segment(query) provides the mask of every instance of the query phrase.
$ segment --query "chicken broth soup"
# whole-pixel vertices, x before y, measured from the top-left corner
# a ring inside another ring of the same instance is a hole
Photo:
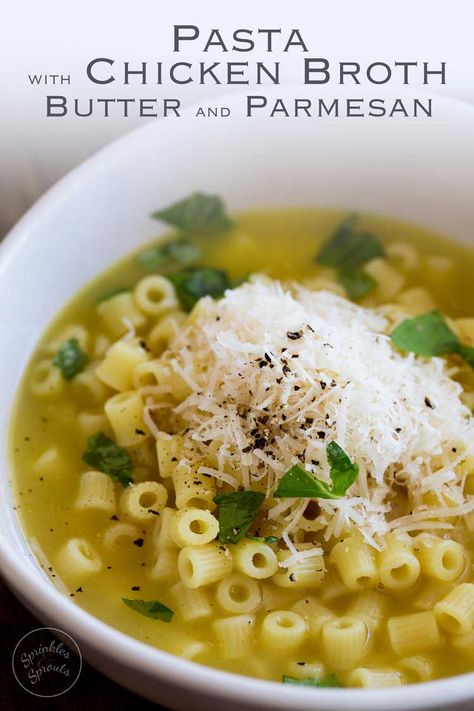
[[[36,349],[19,390],[10,434],[18,514],[32,549],[48,576],[81,607],[132,636],[181,656],[230,671],[306,686],[394,686],[462,673],[474,669],[474,422],[474,296],[469,282],[474,268],[474,252],[416,227],[369,215],[355,216],[332,210],[263,211],[228,217],[221,199],[198,193],[154,215],[175,229],[169,238],[133,254],[89,285],[63,309]]]

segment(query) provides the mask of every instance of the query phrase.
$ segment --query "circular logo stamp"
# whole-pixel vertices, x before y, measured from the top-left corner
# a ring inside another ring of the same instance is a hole
[[[80,650],[73,638],[63,631],[55,628],[46,627],[32,630],[20,639],[13,652],[12,659],[12,667],[15,678],[24,690],[37,697],[49,698],[61,695],[70,690],[79,678],[82,666],[82,658]]]

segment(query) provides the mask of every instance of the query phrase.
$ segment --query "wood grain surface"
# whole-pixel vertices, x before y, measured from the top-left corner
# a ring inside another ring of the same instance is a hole
[[[54,711],[76,711],[88,709],[99,711],[110,709],[117,711],[165,711],[164,707],[159,706],[146,701],[126,690],[105,677],[88,665],[84,663],[79,680],[69,692],[53,699],[45,699],[34,697],[24,690],[16,681],[12,671],[12,653],[16,645],[23,635],[41,625],[20,603],[0,579],[0,711],[33,711],[47,709]]]

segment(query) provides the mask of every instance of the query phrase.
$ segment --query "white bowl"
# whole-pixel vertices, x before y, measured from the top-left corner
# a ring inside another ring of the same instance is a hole
[[[432,119],[245,119],[243,97],[235,96],[223,103],[232,109],[229,119],[197,119],[191,109],[180,119],[160,121],[127,135],[72,172],[36,204],[14,229],[0,250],[0,300],[3,324],[0,357],[0,430],[6,433],[16,386],[38,337],[54,314],[85,282],[126,253],[159,232],[148,216],[153,210],[198,189],[222,194],[232,211],[255,206],[333,205],[379,212],[426,225],[464,241],[474,240],[474,111],[463,105],[436,97]],[[0,563],[5,579],[25,605],[43,622],[71,633],[89,662],[118,682],[147,697],[175,709],[207,709],[211,703],[225,704],[226,711],[270,709],[360,711],[472,708],[474,704],[474,674],[391,690],[307,689],[256,680],[217,671],[175,657],[130,638],[88,614],[55,589],[32,558],[16,520],[8,478],[9,466],[4,435],[1,442]],[[298,96],[298,91],[278,89],[273,96]]]

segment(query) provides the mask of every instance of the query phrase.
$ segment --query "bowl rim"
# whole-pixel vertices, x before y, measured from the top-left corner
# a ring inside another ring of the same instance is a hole
[[[435,709],[444,704],[455,704],[474,700],[474,672],[401,687],[382,689],[359,689],[353,688],[331,689],[319,688],[310,690],[224,671],[181,658],[140,641],[116,629],[80,607],[56,588],[47,577],[35,571],[0,538],[0,573],[12,590],[35,609],[34,614],[86,642],[87,648],[93,651],[95,657],[103,657],[131,670],[139,677],[140,673],[186,690],[188,694],[203,692],[222,701],[236,699],[250,708],[297,709],[312,710],[319,707],[329,711],[380,711],[396,711],[405,706],[412,710]],[[105,166],[109,158],[122,151],[139,136],[160,128],[161,122],[151,122],[127,132],[96,152],[70,171],[45,192],[10,230],[0,244],[0,277],[23,243],[30,238],[30,232],[36,221],[56,205],[66,199],[69,191],[78,189],[87,179],[90,170]],[[435,99],[453,114],[474,114],[474,106],[461,100],[438,95]],[[221,100],[231,104],[243,94],[237,92],[222,95]],[[289,86],[265,91],[270,96],[293,90]],[[182,109],[182,116],[188,115],[200,105],[195,103]],[[5,474],[10,479],[11,468],[7,463]],[[22,538],[26,541],[21,526],[18,522]],[[114,679],[119,683],[125,683],[119,678]]]

